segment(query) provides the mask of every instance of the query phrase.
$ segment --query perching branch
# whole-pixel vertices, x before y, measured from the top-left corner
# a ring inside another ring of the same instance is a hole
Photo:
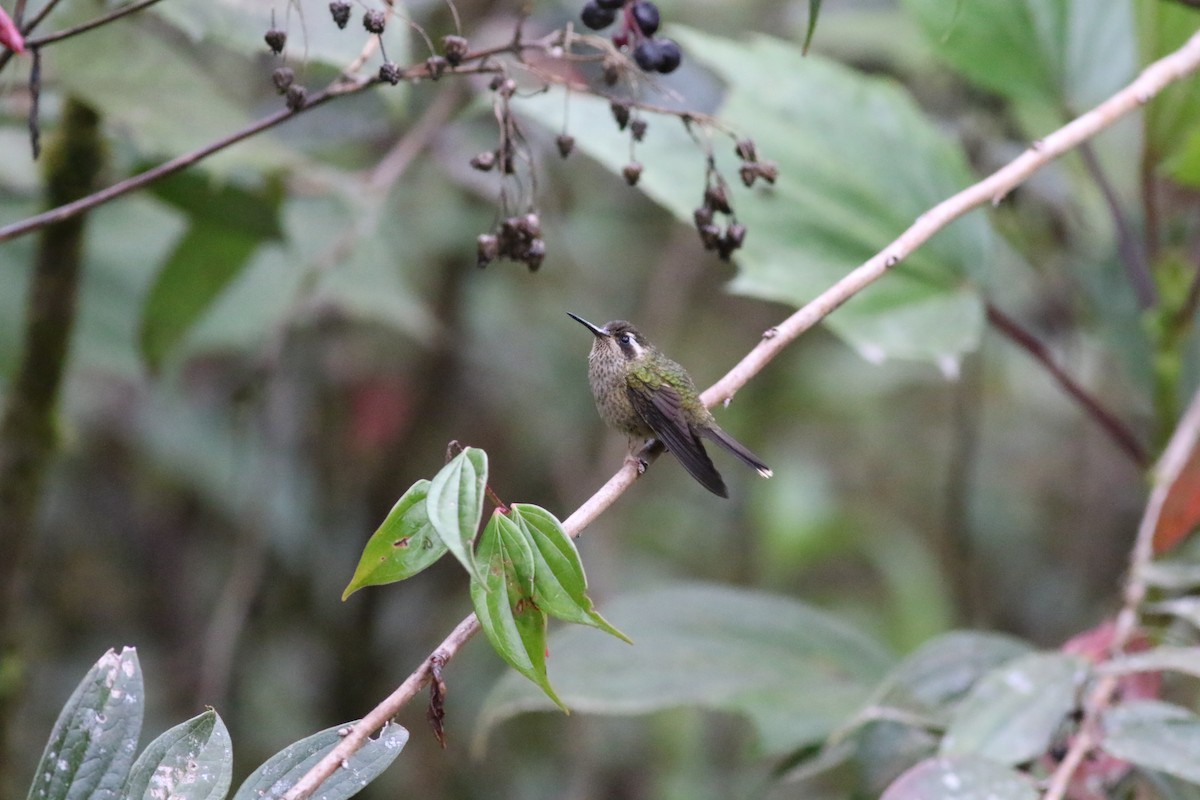
[[[728,400],[790,343],[887,272],[944,227],[967,212],[991,202],[997,205],[1010,191],[1053,160],[1090,139],[1122,117],[1148,102],[1166,86],[1200,69],[1200,31],[1175,52],[1148,66],[1133,82],[1096,107],[1041,140],[1000,170],[930,209],[892,243],[765,334],[760,342],[729,372],[701,395],[707,407]],[[368,713],[340,743],[287,791],[282,800],[305,800],[371,736],[392,718],[431,680],[433,664],[446,664],[480,628],[474,613],[465,618],[393,693]],[[637,480],[637,467],[630,459],[562,524],[566,532],[574,538]],[[1126,591],[1126,611],[1118,620],[1117,641],[1127,641],[1136,621],[1136,609],[1146,589],[1135,570]],[[1168,486],[1166,466],[1180,460],[1171,454],[1180,449],[1175,440],[1185,438],[1181,431],[1189,429],[1192,443],[1200,433],[1200,394],[1160,463],[1159,483]],[[1150,536],[1141,530],[1134,556],[1135,566],[1149,559]],[[1151,503],[1155,521],[1162,502],[1157,487]],[[1075,767],[1090,747],[1085,746],[1074,758]],[[1142,526],[1153,531],[1149,510]],[[1061,791],[1046,800],[1061,800]]]
[[[1123,605],[1117,616],[1109,652],[1114,655],[1121,654],[1129,644],[1138,627],[1139,611],[1147,592],[1145,572],[1153,557],[1153,538],[1168,494],[1200,440],[1200,390],[1198,390],[1176,428],[1153,473],[1153,484],[1130,557],[1130,567],[1123,594]],[[1118,675],[1108,674],[1098,679],[1084,701],[1079,729],[1062,760],[1051,776],[1043,800],[1062,800],[1076,771],[1100,741],[1100,718],[1114,700],[1120,679]]]

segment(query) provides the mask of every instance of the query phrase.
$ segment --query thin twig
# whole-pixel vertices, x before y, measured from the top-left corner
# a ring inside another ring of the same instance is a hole
[[[1111,655],[1120,655],[1125,649],[1138,629],[1139,611],[1147,592],[1145,570],[1153,558],[1153,540],[1166,498],[1200,439],[1200,390],[1198,390],[1176,428],[1153,473],[1153,484],[1130,557],[1130,567],[1123,594],[1123,604],[1115,622],[1110,649]],[[1119,682],[1119,676],[1110,674],[1098,679],[1084,701],[1082,718],[1079,729],[1062,760],[1050,777],[1043,800],[1062,800],[1077,769],[1102,737],[1101,718],[1113,701]]]
[[[1140,467],[1144,468],[1149,465],[1149,458],[1142,444],[1127,426],[1058,365],[1047,347],[1039,340],[996,306],[986,303],[986,318],[996,329],[1036,359],[1067,394],[1077,401],[1080,405],[1123,451]]]
[[[47,45],[91,30],[104,25],[153,5],[162,0],[142,0],[140,1],[117,9],[107,14],[84,23],[46,35],[27,40],[26,45],[35,47]]]
[[[1003,168],[931,209],[890,245],[763,336],[762,341],[729,372],[701,395],[705,404],[710,407],[729,398],[784,349],[786,345],[884,274],[945,226],[968,211],[990,202],[999,203],[1005,195],[1036,171],[1142,105],[1169,84],[1196,71],[1200,64],[1200,31],[1178,50],[1147,67],[1131,84],[1090,111],[1046,137]],[[452,632],[391,695],[369,712],[340,743],[287,791],[282,800],[305,800],[380,728],[407,704],[430,679],[434,659],[445,665],[480,628],[477,618],[471,613]],[[634,483],[638,476],[635,459],[626,459],[621,469],[562,523],[566,532],[574,538]],[[1135,564],[1148,560],[1149,537],[1143,547],[1139,533],[1139,548],[1135,550]],[[1200,398],[1188,413],[1197,417],[1196,427],[1200,430]],[[1133,624],[1124,622],[1126,640]],[[1126,594],[1127,605],[1133,595],[1132,588]]]

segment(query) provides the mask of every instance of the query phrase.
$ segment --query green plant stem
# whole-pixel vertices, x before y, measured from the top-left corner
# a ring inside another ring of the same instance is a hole
[[[23,568],[35,535],[38,510],[46,472],[56,446],[55,415],[73,327],[83,246],[85,216],[77,216],[45,227],[40,234],[26,308],[23,350],[0,417],[0,660],[20,667],[17,643],[20,638],[19,599],[24,585]],[[97,113],[75,99],[66,99],[61,126],[47,148],[45,165],[46,201],[51,208],[91,193],[104,160]],[[15,685],[0,686],[0,788],[9,785],[4,770],[11,760],[4,757],[15,701],[19,694]]]

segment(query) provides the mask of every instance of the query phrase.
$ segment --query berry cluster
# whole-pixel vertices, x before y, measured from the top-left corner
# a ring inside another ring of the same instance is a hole
[[[627,48],[632,44],[633,59],[642,70],[649,72],[671,73],[680,65],[682,56],[680,48],[674,41],[666,38],[654,38],[661,22],[659,8],[650,0],[588,0],[581,10],[581,19],[584,25],[593,30],[601,30],[610,26],[621,16],[621,27],[612,37],[614,44],[619,48]]]
[[[732,253],[743,245],[746,233],[746,226],[737,222],[729,203],[726,185],[719,177],[705,188],[703,204],[693,211],[694,223],[705,250],[716,251],[722,260],[728,261]],[[714,219],[717,212],[729,216],[729,221],[723,231]]]
[[[482,234],[477,237],[477,266],[482,268],[499,258],[524,263],[532,273],[539,269],[546,255],[546,247],[541,235],[540,221],[537,214],[531,212],[521,216],[511,216],[503,220],[496,232]]]
[[[293,111],[298,111],[305,106],[307,99],[307,89],[296,81],[294,70],[283,64],[272,71],[272,82],[278,93],[285,96],[286,106]],[[287,32],[276,26],[273,13],[270,27],[264,35],[264,40],[273,55],[283,56],[287,41]]]

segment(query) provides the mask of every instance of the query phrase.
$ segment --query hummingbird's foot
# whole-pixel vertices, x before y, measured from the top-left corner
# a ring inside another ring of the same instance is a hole
[[[644,474],[648,467],[649,463],[647,460],[635,454],[628,454],[625,459],[627,463],[631,463],[634,467],[639,477]]]

